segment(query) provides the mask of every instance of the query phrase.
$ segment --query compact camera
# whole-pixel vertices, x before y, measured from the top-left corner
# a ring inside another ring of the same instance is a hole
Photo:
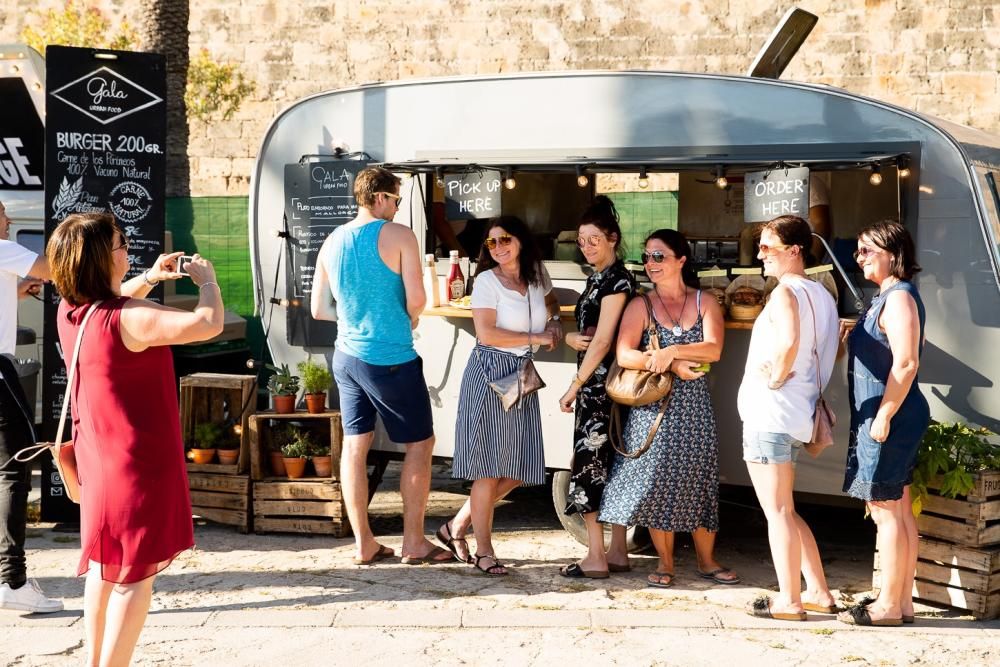
[[[184,275],[189,275],[187,268],[187,265],[193,260],[193,256],[184,255],[178,258],[177,273]]]

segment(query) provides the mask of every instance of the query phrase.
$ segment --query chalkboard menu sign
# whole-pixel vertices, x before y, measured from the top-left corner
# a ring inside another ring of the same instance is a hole
[[[128,278],[147,270],[163,250],[164,226],[166,115],[165,99],[166,89],[165,57],[158,54],[49,46],[46,55],[46,109],[44,181],[45,187],[45,241],[66,216],[74,213],[111,212],[130,242]],[[59,298],[52,286],[45,286],[43,355],[43,431],[46,438],[54,438],[66,387],[65,364],[71,360],[72,352],[58,345],[56,314]],[[77,506],[66,498],[58,475],[43,475],[42,518],[53,521],[77,521]],[[151,292],[150,299],[162,299],[162,285]]]
[[[808,215],[809,201],[809,168],[781,168],[759,172],[750,172],[745,175],[744,200],[744,220],[748,223],[767,221],[782,215],[793,215],[806,219]]]
[[[286,238],[286,293],[289,303],[287,310],[287,339],[290,344],[308,346],[332,346],[336,336],[336,323],[313,320],[310,311],[313,276],[319,251],[324,241],[335,228],[353,219],[357,214],[357,203],[352,193],[357,174],[367,166],[369,162],[356,160],[336,160],[301,164],[290,164],[285,166],[285,224],[290,237]]]
[[[22,78],[0,78],[0,96],[4,109],[0,116],[0,190],[42,190],[44,130],[33,101]]]
[[[490,218],[501,214],[501,181],[497,172],[488,171],[446,176],[444,189],[447,220],[468,220],[480,218]]]

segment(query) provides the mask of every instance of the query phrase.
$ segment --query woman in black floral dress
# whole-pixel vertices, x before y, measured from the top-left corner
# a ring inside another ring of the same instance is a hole
[[[599,195],[581,218],[577,241],[586,260],[596,270],[589,278],[576,307],[577,332],[566,335],[567,344],[577,351],[578,370],[568,390],[560,400],[561,410],[572,413],[575,400],[574,458],[566,514],[581,513],[588,530],[588,553],[583,559],[561,569],[561,575],[570,577],[607,578],[610,571],[628,571],[624,526],[613,530],[611,553],[618,557],[619,562],[610,562],[605,552],[603,527],[596,519],[608,473],[612,450],[608,435],[611,401],[606,393],[604,383],[614,355],[614,345],[619,321],[628,301],[635,292],[636,282],[620,258],[621,234],[617,213],[611,200]]]

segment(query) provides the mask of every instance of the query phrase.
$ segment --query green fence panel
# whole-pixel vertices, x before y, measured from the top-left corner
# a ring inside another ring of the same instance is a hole
[[[638,262],[639,256],[643,250],[643,241],[653,230],[665,228],[678,229],[678,191],[661,191],[659,192],[628,192],[606,193],[614,203],[619,215],[623,236],[625,255],[628,260]]]

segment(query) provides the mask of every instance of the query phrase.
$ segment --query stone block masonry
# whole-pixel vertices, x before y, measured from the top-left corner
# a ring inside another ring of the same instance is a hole
[[[305,95],[360,83],[433,76],[590,69],[654,69],[742,75],[790,3],[773,0],[505,0],[201,0],[190,5],[190,51],[207,48],[215,58],[239,62],[258,86],[255,95],[230,122],[190,123],[191,195],[244,195],[249,190],[249,165],[274,114]],[[799,6],[820,16],[820,22],[782,78],[827,84],[1000,134],[1000,9],[994,0],[802,0]],[[17,41],[29,13],[62,5],[57,0],[0,0],[0,43]],[[96,0],[95,4],[116,18],[142,11],[144,0]]]

